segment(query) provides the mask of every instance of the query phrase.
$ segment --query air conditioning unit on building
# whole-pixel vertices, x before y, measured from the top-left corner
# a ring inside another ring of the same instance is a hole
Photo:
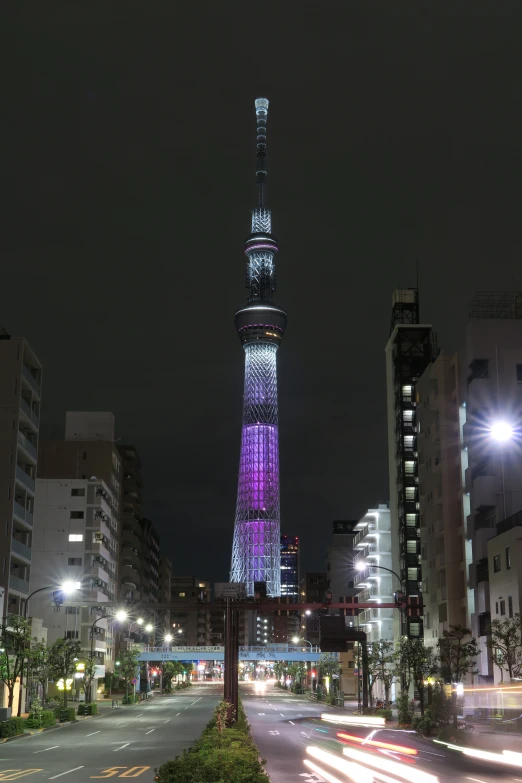
[[[104,537],[102,532],[100,531],[96,531],[94,534],[94,538],[95,542],[103,542]]]

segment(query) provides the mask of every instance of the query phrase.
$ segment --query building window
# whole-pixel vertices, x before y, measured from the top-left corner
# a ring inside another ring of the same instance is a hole
[[[498,602],[499,601],[495,602],[495,612],[498,616],[499,610],[499,606]]]
[[[78,639],[79,634],[78,631],[69,630],[65,632],[65,638],[70,639]]]
[[[510,571],[511,565],[510,547],[506,547],[505,553],[506,559],[506,569]]]
[[[490,622],[490,613],[484,613],[479,615],[479,636],[485,636],[487,635]]]
[[[500,572],[501,570],[501,564],[500,555],[495,555],[493,558],[493,568],[495,573]]]
[[[79,542],[83,541],[83,534],[71,534],[73,533],[69,534],[69,542]]]
[[[500,600],[500,614],[501,616],[505,616],[506,612],[505,600]]]
[[[80,611],[80,607],[73,607],[67,606],[66,609],[66,614],[71,615],[78,615]]]
[[[81,566],[82,564],[82,558],[76,557],[70,557],[72,558],[68,558],[68,566]]]
[[[516,373],[517,381],[518,383],[522,383],[522,364],[518,364],[517,362],[516,367]]]
[[[74,497],[81,497],[85,496],[85,488],[72,488],[71,491],[71,496]]]
[[[84,519],[84,511],[71,511],[70,514],[70,519]]]
[[[508,616],[511,618],[513,618],[513,603],[512,596],[508,596]]]
[[[186,597],[186,593],[184,592],[179,592],[178,596],[181,597]]]

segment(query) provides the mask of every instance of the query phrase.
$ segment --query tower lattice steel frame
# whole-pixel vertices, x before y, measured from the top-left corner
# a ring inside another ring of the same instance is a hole
[[[237,499],[230,580],[246,583],[248,596],[254,594],[254,582],[266,582],[268,596],[280,596],[280,514],[277,373],[276,354],[288,321],[286,313],[271,301],[276,285],[274,256],[278,249],[277,242],[271,233],[271,211],[265,207],[266,175],[266,132],[269,101],[260,97],[255,102],[257,125],[257,163],[256,178],[258,194],[258,205],[252,212],[252,232],[246,241],[245,252],[247,258],[246,285],[250,292],[247,305],[235,313],[235,325],[245,351],[245,375],[243,417]]]

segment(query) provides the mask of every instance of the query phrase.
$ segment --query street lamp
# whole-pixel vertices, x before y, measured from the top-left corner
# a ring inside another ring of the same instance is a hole
[[[54,591],[59,590],[65,594],[69,594],[81,588],[81,582],[75,582],[71,580],[66,580],[59,586],[55,585],[51,586],[46,586],[33,591],[28,596],[25,600],[23,618],[27,620],[29,600],[35,595],[43,591],[49,590]],[[18,706],[17,716],[21,717],[21,712],[23,689],[24,665],[24,659],[23,656],[20,669],[20,682]]]
[[[312,651],[313,647],[313,646],[311,642],[305,639],[300,639],[299,637],[295,636],[292,638],[292,642],[297,645],[298,644],[301,642],[304,642],[311,646],[310,648]]]
[[[98,622],[102,620],[107,618],[115,620],[119,622],[123,622],[128,619],[128,615],[126,611],[120,610],[113,616],[106,613],[95,619],[91,626],[90,635],[91,633],[91,645],[90,656],[92,660],[94,657],[94,628]]]
[[[489,425],[489,434],[492,440],[496,442],[499,446],[500,453],[501,469],[502,494],[503,504],[503,518],[507,518],[506,503],[505,478],[504,461],[504,449],[501,447],[510,442],[514,439],[515,433],[513,426],[507,420],[496,420]]]
[[[402,580],[395,570],[376,564],[372,563],[368,563],[364,561],[355,561],[355,568],[359,571],[363,571],[367,569],[376,568],[386,571],[394,575],[398,580],[402,590],[403,588]]]
[[[164,640],[169,645],[173,638],[172,633],[171,635],[170,633],[165,635]]]

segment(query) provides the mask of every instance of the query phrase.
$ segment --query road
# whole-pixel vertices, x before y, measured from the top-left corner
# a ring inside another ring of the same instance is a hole
[[[376,740],[394,744],[419,746],[413,768],[411,758],[391,755],[389,749],[373,753],[373,760],[390,765],[385,774],[378,774],[366,765],[371,757],[360,754],[361,745],[356,742],[344,746],[335,741],[339,725],[319,721],[320,714],[327,712],[338,714],[340,711],[276,689],[273,684],[268,684],[264,694],[256,694],[254,683],[241,683],[241,696],[260,755],[267,761],[266,767],[271,783],[327,783],[334,780],[343,783],[377,780],[389,783],[481,783],[522,783],[522,769],[468,757],[421,738],[415,733],[408,735],[400,731],[387,730],[375,736]],[[330,760],[334,759],[360,761],[357,771],[350,777],[346,771],[329,765],[326,760]],[[350,735],[367,736],[371,729],[351,727]],[[317,748],[326,755],[319,759],[308,754],[306,748]],[[478,734],[472,744],[481,751],[483,744]],[[305,760],[312,761],[319,772],[305,765]],[[342,748],[347,747],[348,757],[342,755]],[[330,777],[320,775],[320,769],[329,773]],[[350,711],[346,710],[348,721]],[[522,765],[522,755],[519,760]]]
[[[17,780],[32,782],[54,780],[58,783],[85,783],[102,779],[138,779],[140,783],[151,783],[154,779],[154,768],[171,759],[193,743],[210,719],[213,709],[222,695],[222,685],[202,684],[170,697],[156,697],[144,703],[88,719],[80,718],[78,723],[66,725],[62,728],[0,744],[0,781]]]

